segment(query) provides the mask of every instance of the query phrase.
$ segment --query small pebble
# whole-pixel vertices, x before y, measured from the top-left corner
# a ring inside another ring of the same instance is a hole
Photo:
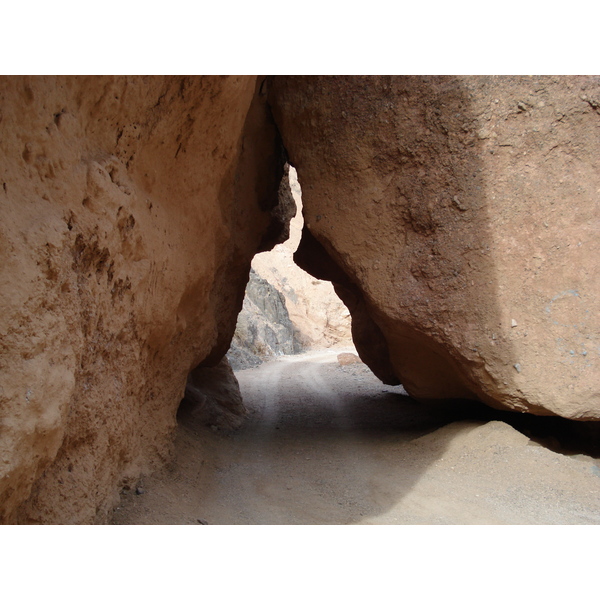
[[[519,363],[515,363],[517,364],[514,364],[514,367],[519,374],[521,371],[521,365]]]
[[[208,522],[206,520],[202,519],[197,519],[197,522],[201,525],[208,525]]]
[[[145,490],[141,487],[137,487],[136,490],[136,494],[139,495],[144,494],[145,492]]]

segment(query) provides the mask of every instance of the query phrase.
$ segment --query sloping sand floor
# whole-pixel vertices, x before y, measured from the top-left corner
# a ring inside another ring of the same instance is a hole
[[[180,419],[173,463],[161,472],[144,478],[138,491],[125,492],[112,520],[114,524],[589,524],[600,524],[600,460],[593,454],[564,450],[556,420],[528,419],[543,436],[547,422],[550,444],[558,453],[523,434],[506,422],[520,416],[484,409],[474,411],[425,406],[404,395],[402,389],[381,384],[362,363],[341,367],[337,360],[338,349],[283,358],[237,373],[242,393],[251,415],[237,432],[215,431],[196,422],[188,415]]]

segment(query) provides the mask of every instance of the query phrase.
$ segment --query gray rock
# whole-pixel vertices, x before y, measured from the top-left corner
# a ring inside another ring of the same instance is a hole
[[[251,269],[242,310],[239,315],[236,330],[227,356],[233,369],[239,370],[256,366],[266,359],[283,355],[296,354],[302,351],[303,347],[299,333],[290,320],[284,297],[278,290],[267,281],[259,276],[255,271]]]
[[[178,417],[191,425],[195,423],[210,426],[214,431],[221,429],[227,431],[234,430],[241,425],[247,412],[243,404],[238,382],[226,356],[214,367],[200,365],[191,371],[188,376],[184,398],[179,409]]]

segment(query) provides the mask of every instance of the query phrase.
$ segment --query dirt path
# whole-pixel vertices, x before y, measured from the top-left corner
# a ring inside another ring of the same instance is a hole
[[[182,421],[177,434],[174,463],[162,472],[142,480],[143,493],[126,492],[112,522],[116,524],[197,524],[200,520],[213,524],[600,524],[600,461],[584,454],[567,456],[542,447],[506,423],[496,420],[465,420],[454,414],[421,405],[378,381],[363,364],[339,367],[336,352],[330,351],[283,358],[237,374],[250,417],[238,432],[226,433]]]

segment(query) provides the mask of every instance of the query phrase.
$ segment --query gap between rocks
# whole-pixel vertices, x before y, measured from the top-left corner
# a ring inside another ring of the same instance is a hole
[[[445,405],[423,404],[409,397],[402,387],[382,384],[356,355],[343,329],[311,340],[318,348],[311,347],[308,324],[315,330],[331,323],[331,312],[316,310],[322,285],[310,282],[298,290],[298,275],[290,276],[292,247],[298,246],[299,215],[291,225],[291,242],[257,257],[252,267],[274,280],[277,289],[256,275],[247,288],[256,300],[241,313],[235,338],[238,350],[231,354],[236,376],[225,361],[215,368],[196,369],[189,377],[186,397],[179,409],[174,459],[170,466],[122,493],[122,502],[113,515],[113,524],[531,524],[600,523],[600,504],[597,492],[600,485],[600,424],[498,411],[478,403]],[[294,304],[294,322],[282,310]],[[294,347],[295,335],[300,347]]]

